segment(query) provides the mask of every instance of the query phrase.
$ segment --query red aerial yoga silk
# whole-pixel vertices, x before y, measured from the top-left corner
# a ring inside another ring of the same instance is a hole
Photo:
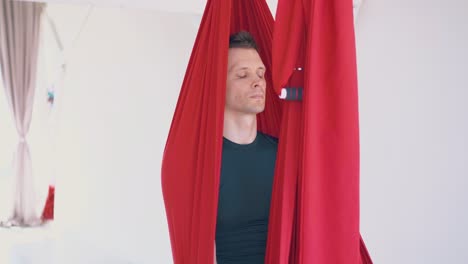
[[[249,31],[256,38],[261,58],[268,69],[272,69],[275,85],[267,73],[267,98],[265,111],[258,115],[258,130],[280,138],[271,207],[268,242],[265,263],[296,264],[348,264],[371,263],[359,233],[359,148],[357,102],[357,87],[351,0],[279,1],[274,43],[272,43],[274,21],[265,0],[208,0],[186,73],[164,151],[162,167],[162,186],[170,234],[174,264],[213,264],[221,159],[229,34],[244,30]],[[304,101],[281,101],[277,95],[283,86],[304,87]],[[305,70],[293,73],[295,66]]]
[[[272,54],[273,62],[272,73],[275,91],[279,94],[282,87],[303,87],[303,102],[285,102],[280,137],[280,142],[271,207],[266,263],[301,263],[324,264],[372,263],[359,232],[359,131],[357,77],[352,0],[279,0],[276,17]]]

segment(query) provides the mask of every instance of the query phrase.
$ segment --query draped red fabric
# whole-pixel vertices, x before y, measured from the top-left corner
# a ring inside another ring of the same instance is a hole
[[[357,77],[352,0],[279,0],[276,18],[272,52],[273,64],[272,72],[275,90],[279,95],[283,87],[303,87],[303,101],[299,103],[295,102],[285,102],[280,142],[271,209],[266,263],[309,263],[320,264],[343,263],[372,263],[359,232],[359,134]]]
[[[54,203],[55,191],[55,187],[51,185],[49,186],[48,195],[46,201],[41,218],[44,221],[53,220],[54,218]]]
[[[358,193],[359,162],[356,76],[352,19],[349,25],[344,25],[352,13],[351,0],[348,7],[342,0],[321,0],[314,3],[330,1],[333,5],[324,8],[332,18],[307,18],[303,1],[280,1],[274,43],[272,43],[274,21],[265,0],[208,0],[180,93],[163,156],[162,171],[162,186],[170,234],[174,264],[206,264],[213,263],[222,145],[228,45],[229,35],[240,30],[249,31],[256,39],[262,59],[267,68],[272,70],[276,86],[272,82],[272,75],[267,74],[267,98],[265,111],[258,115],[258,128],[263,132],[280,138],[271,207],[266,263],[358,263],[359,256],[365,247],[360,247]],[[304,85],[304,101],[280,101],[277,94],[281,85]],[[324,32],[316,29],[325,23],[335,23],[335,19],[340,20],[341,25],[334,25],[336,32],[350,31],[333,36],[327,26]],[[292,69],[298,65],[304,67],[306,76],[292,73]],[[348,13],[346,19],[338,18],[341,13]],[[327,41],[316,39],[325,36]],[[332,47],[315,46],[328,44]]]
[[[260,54],[267,68],[271,68],[271,43],[273,31],[273,18],[264,0],[209,0],[206,7],[192,53],[182,87],[165,148],[162,166],[162,186],[169,227],[174,263],[198,263],[203,264],[212,263],[214,258],[214,243],[219,187],[219,179],[222,144],[228,46],[229,34],[246,29],[256,38]],[[258,116],[258,126],[261,131],[275,136],[279,134],[281,107],[279,100],[272,88],[271,75],[267,77],[267,105],[265,111]]]

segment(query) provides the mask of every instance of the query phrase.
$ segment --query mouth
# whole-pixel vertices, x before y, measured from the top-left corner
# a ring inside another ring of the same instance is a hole
[[[256,99],[264,99],[264,94],[253,94],[255,95],[249,96],[249,98]]]

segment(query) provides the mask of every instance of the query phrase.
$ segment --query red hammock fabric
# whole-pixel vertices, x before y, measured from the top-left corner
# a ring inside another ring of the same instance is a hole
[[[242,30],[250,31],[257,41],[262,59],[267,68],[272,70],[275,83],[273,87],[271,75],[267,75],[267,99],[265,111],[258,116],[258,126],[260,131],[280,138],[271,208],[266,263],[312,263],[316,264],[349,263],[371,263],[364,245],[360,240],[359,229],[359,156],[356,73],[352,13],[352,3],[341,0],[322,0],[308,1],[309,6],[302,6],[302,0],[279,1],[274,43],[272,43],[274,21],[265,0],[208,0],[181,90],[165,148],[162,166],[162,185],[169,227],[174,264],[194,263],[201,264],[213,263],[222,143],[228,46],[229,35]],[[279,89],[286,84],[304,86],[304,101],[282,101],[278,100]],[[293,67],[303,67],[304,71],[292,75]]]
[[[272,70],[275,90],[279,94],[282,87],[303,87],[303,101],[299,103],[285,102],[282,130],[280,136],[279,162],[276,172],[269,228],[269,236],[266,263],[372,263],[359,233],[359,135],[357,77],[352,0],[279,0],[276,18],[273,45],[273,66]]]
[[[52,220],[54,219],[54,203],[55,191],[55,187],[51,185],[50,184],[48,191],[48,195],[46,201],[41,218],[43,221]]]

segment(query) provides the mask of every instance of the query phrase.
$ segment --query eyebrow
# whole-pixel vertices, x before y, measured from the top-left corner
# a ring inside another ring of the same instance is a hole
[[[248,67],[243,67],[235,69],[236,71],[241,70],[245,70],[250,68]],[[263,66],[257,68],[260,69],[267,71],[265,70],[267,69]],[[231,70],[230,68],[229,70]]]

